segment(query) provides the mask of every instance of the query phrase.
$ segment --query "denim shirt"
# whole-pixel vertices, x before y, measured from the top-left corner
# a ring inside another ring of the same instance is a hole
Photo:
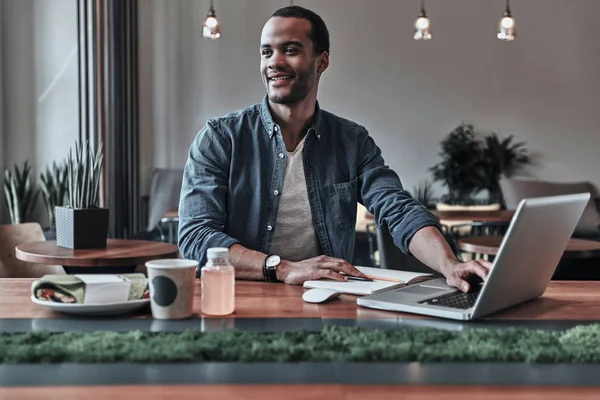
[[[277,224],[277,216],[285,174],[287,154],[280,127],[273,121],[266,96],[263,102],[220,118],[209,119],[193,141],[185,167],[179,205],[179,248],[184,258],[198,260],[203,266],[207,249],[213,247],[229,247],[237,242],[247,248],[268,254]],[[315,229],[323,254],[352,262],[354,250],[357,202],[363,204],[374,216],[378,227],[386,227],[392,234],[395,243],[404,253],[409,254],[408,245],[413,235],[424,226],[439,226],[439,220],[403,189],[398,175],[385,164],[379,149],[364,127],[320,109],[317,103],[312,127],[308,129],[303,155],[307,191]]]

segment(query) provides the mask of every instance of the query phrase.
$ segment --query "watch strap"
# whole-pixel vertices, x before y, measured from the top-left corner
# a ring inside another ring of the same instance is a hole
[[[263,264],[263,268],[262,268],[264,280],[267,282],[277,282],[278,280],[276,274],[276,266],[267,267],[267,260],[274,254],[268,254],[264,260]]]

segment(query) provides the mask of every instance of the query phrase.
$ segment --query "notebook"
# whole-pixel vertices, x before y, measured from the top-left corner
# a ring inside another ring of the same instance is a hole
[[[319,280],[313,280],[304,282],[303,287],[308,289],[317,288],[322,288],[335,290],[346,294],[363,295],[368,295],[403,286],[407,284],[428,279],[433,274],[376,268],[370,267],[356,266],[357,269],[373,280],[372,282],[356,281],[351,280],[344,282],[325,279]]]

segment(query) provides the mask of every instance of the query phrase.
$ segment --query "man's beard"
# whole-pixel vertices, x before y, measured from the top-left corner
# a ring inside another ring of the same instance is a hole
[[[289,93],[284,95],[278,94],[271,94],[269,88],[269,82],[267,79],[267,94],[268,98],[272,103],[281,104],[292,104],[300,102],[305,99],[312,89],[314,84],[314,65],[311,65],[304,70],[300,71],[299,70],[296,76],[296,81],[292,86]]]

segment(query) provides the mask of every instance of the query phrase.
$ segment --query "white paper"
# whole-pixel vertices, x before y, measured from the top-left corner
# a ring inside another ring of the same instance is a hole
[[[375,277],[387,278],[398,279],[405,283],[409,283],[416,278],[427,277],[433,275],[429,273],[426,273],[407,271],[377,268],[372,267],[356,266],[357,269],[366,275],[370,276]]]
[[[325,279],[321,280],[304,281],[303,288],[322,288],[334,290],[342,293],[360,295],[368,295],[392,288],[404,286],[404,283],[381,281],[366,282],[362,281],[346,281],[344,282]]]
[[[358,295],[368,295],[403,286],[414,281],[418,278],[425,278],[432,275],[428,273],[384,269],[371,267],[355,266],[358,270],[374,279],[373,282],[349,280],[344,282],[325,279],[307,281],[302,285],[306,288],[322,288],[335,290],[342,293]],[[399,282],[395,282],[383,280],[377,280],[377,277],[399,280]]]
[[[84,304],[102,304],[128,301],[130,289],[130,280],[120,275],[102,274],[80,274],[82,275],[74,275],[85,283]]]

